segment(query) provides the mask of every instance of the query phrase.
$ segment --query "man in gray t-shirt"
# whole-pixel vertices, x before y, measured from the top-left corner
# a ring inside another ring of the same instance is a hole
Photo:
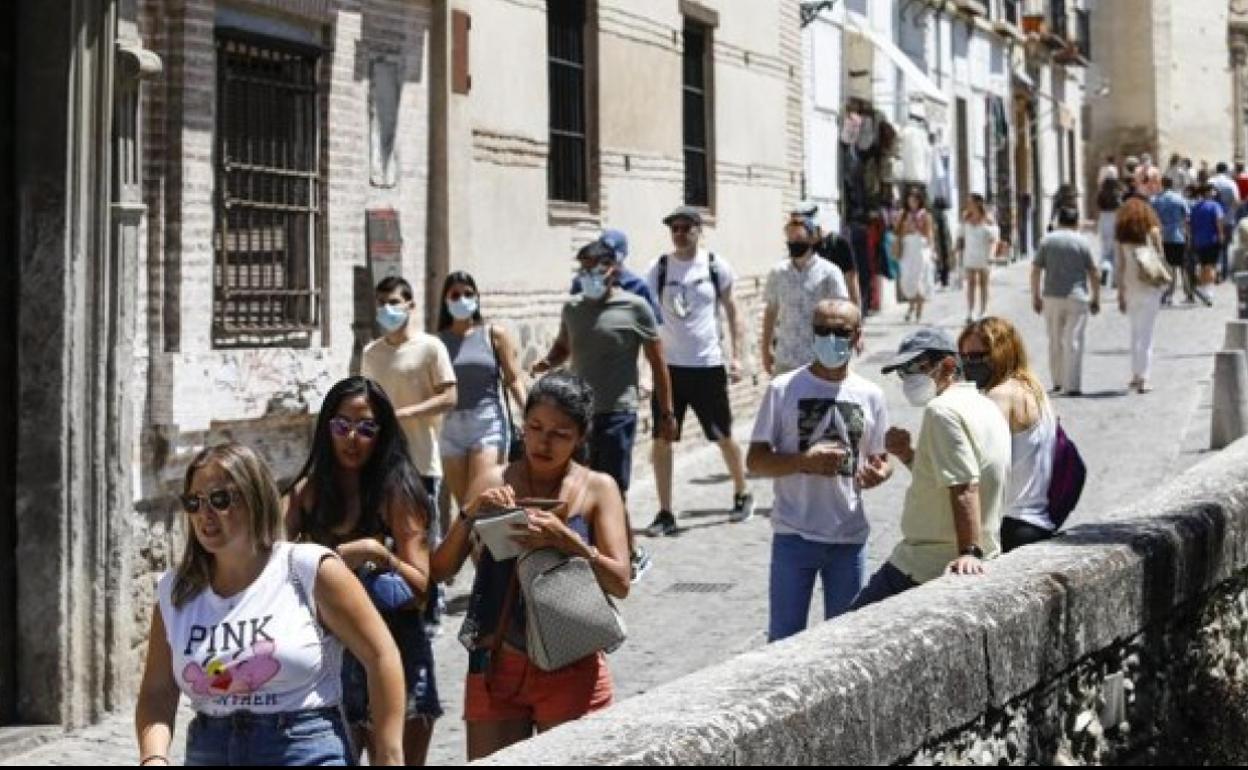
[[[572,297],[563,308],[558,336],[547,355],[532,368],[537,376],[570,359],[571,369],[588,382],[594,393],[594,416],[588,444],[590,469],[610,475],[616,482],[625,499],[631,481],[632,455],[637,426],[638,390],[638,352],[642,350],[650,365],[659,412],[654,434],[670,441],[677,435],[670,380],[653,312],[646,301],[616,285],[620,271],[616,251],[597,240],[579,251],[581,294]],[[629,536],[634,582],[649,565],[649,558],[643,549],[633,546],[631,522]]]
[[[1086,240],[1078,231],[1078,211],[1072,208],[1061,208],[1057,217],[1058,229],[1043,238],[1034,259],[1031,280],[1034,311],[1044,314],[1048,330],[1050,370],[1055,384],[1054,391],[1074,395],[1081,395],[1081,368],[1088,315],[1099,313],[1100,280],[1096,260]]]

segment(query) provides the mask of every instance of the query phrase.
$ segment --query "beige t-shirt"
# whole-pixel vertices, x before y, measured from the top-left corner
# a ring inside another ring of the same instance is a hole
[[[435,396],[442,386],[456,384],[456,376],[448,353],[443,343],[435,337],[423,332],[415,332],[410,340],[396,347],[383,338],[377,339],[364,349],[360,374],[377,382],[385,391],[397,409],[423,402]],[[441,415],[434,417],[412,417],[402,420],[412,462],[421,476],[439,477],[443,474],[437,446],[442,420]]]
[[[901,526],[903,540],[894,550],[889,562],[919,584],[940,576],[958,556],[957,535],[949,489],[957,485],[979,483],[981,542],[977,543],[988,559],[1000,554],[1000,523],[1005,510],[1011,462],[1012,442],[1009,426],[1001,411],[992,401],[978,393],[972,383],[957,383],[929,403],[925,411],[911,470],[913,478],[905,498]]]

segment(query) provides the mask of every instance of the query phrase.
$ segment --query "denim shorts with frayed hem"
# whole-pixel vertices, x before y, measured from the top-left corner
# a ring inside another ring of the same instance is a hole
[[[215,717],[202,714],[197,715],[188,726],[186,758],[186,766],[346,766],[355,764],[341,713],[336,706],[271,714],[259,714],[248,711],[240,711],[228,716]]]

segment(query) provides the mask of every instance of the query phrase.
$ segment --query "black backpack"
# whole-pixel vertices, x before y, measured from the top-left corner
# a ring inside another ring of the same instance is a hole
[[[664,254],[659,259],[656,286],[658,295],[656,299],[662,306],[662,294],[666,286],[668,255]],[[709,255],[708,273],[713,286],[717,310],[721,297],[722,292],[715,260],[715,255],[712,251]]]

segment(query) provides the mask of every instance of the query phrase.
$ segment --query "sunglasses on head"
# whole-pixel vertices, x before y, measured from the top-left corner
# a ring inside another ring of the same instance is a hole
[[[834,335],[843,339],[848,339],[852,337],[857,330],[855,328],[851,328],[814,324],[813,330],[816,337],[825,337],[830,335]]]
[[[227,513],[237,495],[236,491],[230,488],[220,488],[209,491],[205,494],[182,494],[181,499],[184,510],[189,514],[198,514],[202,509],[203,503],[207,502],[208,506],[218,513]]]
[[[376,421],[369,419],[357,421],[352,421],[344,417],[334,417],[329,422],[329,427],[332,434],[342,438],[348,437],[354,431],[362,438],[368,440],[375,439],[380,432],[380,426]]]

